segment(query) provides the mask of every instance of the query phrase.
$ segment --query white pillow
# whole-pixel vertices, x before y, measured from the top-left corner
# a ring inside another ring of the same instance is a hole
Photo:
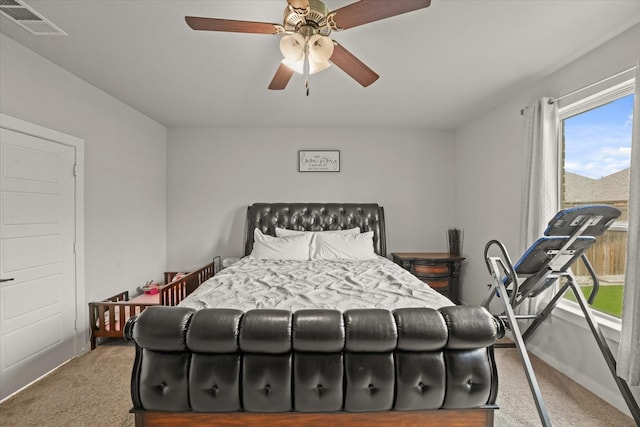
[[[360,228],[358,227],[353,228],[349,229],[337,230],[312,231],[305,231],[285,229],[276,227],[275,231],[276,237],[282,237],[300,235],[304,234],[325,233],[341,234],[344,235],[360,234]]]
[[[254,242],[251,256],[256,259],[279,260],[309,260],[311,234],[305,234],[294,236],[282,237],[282,238],[265,235],[257,228],[254,231]]]
[[[318,233],[313,235],[313,242],[311,246],[311,260],[327,260],[346,259],[357,260],[374,259],[377,257],[374,250],[373,241],[373,231],[352,235],[345,235],[329,233]]]

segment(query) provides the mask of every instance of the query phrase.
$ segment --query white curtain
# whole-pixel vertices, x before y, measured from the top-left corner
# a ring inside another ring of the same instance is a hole
[[[524,128],[525,148],[525,169],[522,192],[523,196],[521,217],[523,222],[520,237],[520,251],[513,261],[519,258],[533,242],[541,236],[549,221],[559,211],[559,180],[560,124],[557,103],[549,103],[550,98],[543,97],[524,111],[525,124]],[[544,292],[537,297],[524,302],[520,311],[533,313],[554,295],[550,292]]]
[[[625,379],[630,386],[640,386],[640,269],[638,265],[640,261],[640,61],[636,68],[632,143],[630,177],[630,183],[628,223],[627,250],[621,336],[618,357],[617,373],[619,377]]]
[[[531,244],[541,236],[549,221],[557,212],[559,208],[559,136],[560,130],[557,103],[549,103],[549,98],[544,97],[538,100],[530,107],[525,110],[525,169],[523,185],[522,214],[523,225],[521,229],[520,242],[520,255],[524,252]]]

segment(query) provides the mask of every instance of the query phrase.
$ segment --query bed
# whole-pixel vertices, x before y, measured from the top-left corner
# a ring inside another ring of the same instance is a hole
[[[257,203],[248,207],[244,258],[200,285],[176,307],[154,306],[127,321],[124,336],[136,343],[136,356],[132,372],[131,392],[136,425],[280,425],[284,426],[317,425],[492,425],[498,385],[493,346],[504,330],[501,322],[480,306],[457,306],[387,259],[383,208],[377,204]]]

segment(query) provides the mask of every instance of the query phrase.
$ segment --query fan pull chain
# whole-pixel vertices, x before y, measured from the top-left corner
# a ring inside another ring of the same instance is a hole
[[[305,80],[306,96],[309,96],[309,73],[310,69],[309,60],[309,51],[308,38],[307,38],[305,43],[304,50],[304,63],[303,67],[304,67],[303,71],[304,71]]]

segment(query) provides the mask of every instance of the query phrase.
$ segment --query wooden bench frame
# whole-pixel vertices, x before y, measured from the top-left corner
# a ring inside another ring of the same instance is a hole
[[[351,413],[347,412],[333,413],[300,413],[296,412],[274,413],[245,413],[241,412],[229,413],[178,413],[131,410],[135,415],[135,427],[154,426],[174,426],[193,427],[207,425],[254,427],[265,426],[277,427],[320,426],[363,427],[367,426],[394,427],[438,426],[465,427],[490,427],[494,425],[494,411],[497,406],[488,406],[483,408],[471,409],[448,409],[413,411],[396,411]]]
[[[123,329],[126,322],[129,318],[138,315],[147,307],[160,304],[174,307],[190,294],[202,283],[212,277],[220,270],[222,262],[220,257],[215,257],[212,261],[199,269],[174,280],[178,272],[164,272],[165,284],[159,288],[158,303],[136,301],[137,297],[130,299],[128,291],[124,291],[99,302],[89,302],[90,327],[91,335],[90,339],[91,349],[95,349],[97,338],[123,338]]]

